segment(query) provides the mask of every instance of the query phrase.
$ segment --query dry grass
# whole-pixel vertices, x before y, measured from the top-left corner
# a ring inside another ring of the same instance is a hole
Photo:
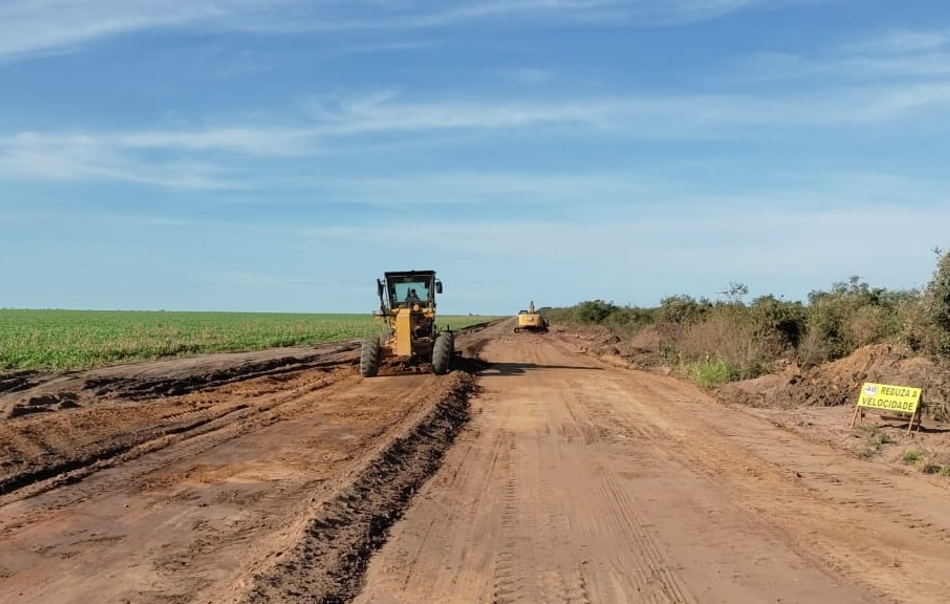
[[[674,345],[681,354],[684,362],[688,364],[696,364],[719,376],[728,375],[728,380],[752,378],[762,374],[765,367],[773,358],[768,344],[755,337],[751,323],[736,320],[735,314],[730,308],[723,308],[711,313],[704,321],[685,327],[680,337]]]

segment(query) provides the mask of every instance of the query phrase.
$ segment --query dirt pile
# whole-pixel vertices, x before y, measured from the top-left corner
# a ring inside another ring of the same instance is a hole
[[[356,596],[362,586],[362,579],[371,555],[385,543],[390,527],[403,516],[414,495],[428,478],[439,468],[444,454],[469,417],[468,398],[475,388],[474,379],[466,373],[454,372],[442,383],[445,393],[441,400],[413,426],[396,438],[360,472],[354,482],[331,500],[319,503],[310,519],[300,532],[293,547],[268,569],[255,575],[252,589],[239,599],[246,604],[276,601],[346,602]]]
[[[781,361],[772,366],[772,372],[754,379],[728,383],[716,388],[713,394],[726,403],[735,403],[758,408],[788,409],[802,407],[828,407],[854,404],[861,385],[866,381],[918,387],[922,389],[922,401],[925,414],[939,421],[950,421],[950,369],[940,366],[925,358],[909,356],[899,348],[884,343],[861,348],[848,357],[804,371],[793,361]],[[628,337],[621,337],[601,325],[575,329],[555,328],[556,332],[564,336],[582,352],[594,355],[606,362],[618,366],[657,371],[665,366],[664,345],[671,335],[658,326],[650,326]]]
[[[943,368],[924,358],[909,357],[893,346],[881,344],[863,347],[847,357],[806,371],[789,362],[780,372],[745,381],[727,384],[716,389],[715,395],[724,401],[757,407],[788,408],[807,406],[834,406],[854,404],[862,382],[876,382],[921,387],[925,413],[940,421],[950,420],[950,370]]]
[[[616,366],[644,369],[660,368],[663,364],[662,352],[663,344],[669,337],[660,326],[648,326],[627,337],[620,336],[603,326],[591,326],[579,329],[571,330],[558,327],[552,328],[553,332],[575,339],[582,352],[597,355],[601,360]]]

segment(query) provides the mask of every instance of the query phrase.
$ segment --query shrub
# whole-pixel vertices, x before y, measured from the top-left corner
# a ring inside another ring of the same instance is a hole
[[[575,315],[580,322],[586,324],[602,324],[608,316],[619,308],[612,303],[603,301],[603,300],[586,301],[579,304],[575,307]]]
[[[697,299],[687,295],[676,295],[662,299],[656,317],[657,321],[678,324],[689,324],[698,322],[712,306],[711,302],[705,298]]]
[[[625,307],[615,307],[613,311],[604,319],[603,323],[613,328],[626,330],[639,328],[653,323],[653,314],[650,310],[634,307],[627,306]]]
[[[780,349],[797,348],[802,340],[807,324],[807,309],[799,302],[790,302],[778,299],[770,294],[754,299],[750,308],[751,319],[755,338]]]
[[[810,293],[807,317],[806,337],[799,349],[799,361],[804,365],[811,365],[844,357],[861,346],[892,340],[898,342],[901,338],[901,323],[897,308],[918,296],[914,291],[889,292],[883,288],[872,288],[859,277],[853,276],[846,282],[835,283],[830,291],[814,291]]]
[[[939,355],[950,357],[950,251],[942,253],[937,249],[938,261],[933,277],[926,290],[926,299],[925,304],[926,312],[936,331],[936,351]]]
[[[686,366],[686,374],[690,379],[704,388],[711,388],[717,385],[738,379],[740,379],[740,373],[738,369],[723,359],[721,358],[709,358]]]

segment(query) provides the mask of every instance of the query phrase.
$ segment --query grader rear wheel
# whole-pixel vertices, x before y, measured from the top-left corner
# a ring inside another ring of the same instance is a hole
[[[363,340],[361,349],[360,368],[360,374],[364,377],[372,377],[376,376],[378,372],[381,348],[381,344],[378,337],[371,337]]]

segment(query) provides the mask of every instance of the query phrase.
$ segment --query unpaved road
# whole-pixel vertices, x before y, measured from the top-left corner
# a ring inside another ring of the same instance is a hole
[[[446,602],[858,603],[865,602],[945,602],[950,591],[950,491],[935,483],[805,440],[743,412],[722,407],[695,388],[666,377],[614,368],[581,353],[556,335],[512,334],[507,324],[459,337],[477,373],[477,395],[467,374],[389,376],[363,380],[356,375],[353,350],[345,347],[296,355],[216,358],[209,373],[196,361],[75,377],[0,396],[7,409],[57,408],[0,420],[0,602],[353,602],[380,604]]]
[[[482,394],[473,403],[474,418],[370,566],[366,586],[356,601],[361,604],[460,602],[523,602],[779,603],[950,602],[950,492],[926,482],[803,440],[738,410],[726,410],[693,387],[665,377],[613,368],[573,351],[569,344],[548,336],[502,334],[490,341],[481,356],[493,365],[480,379]]]

